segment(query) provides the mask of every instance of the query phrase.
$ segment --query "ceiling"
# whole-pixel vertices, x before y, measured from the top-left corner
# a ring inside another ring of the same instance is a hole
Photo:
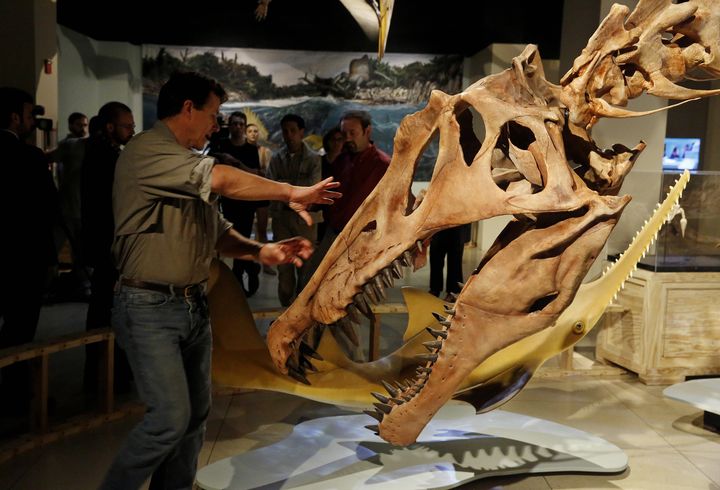
[[[57,22],[97,40],[122,41],[138,44],[147,44],[331,51],[375,51],[378,46],[367,38],[338,0],[275,0],[270,3],[268,17],[259,23],[254,18],[255,0],[214,1],[206,0],[196,3],[194,8],[185,8],[181,2],[153,2],[153,12],[143,10],[149,3],[132,0],[114,2],[77,0],[57,0]],[[563,0],[522,1],[508,2],[484,0],[468,0],[464,1],[396,0],[387,45],[387,52],[472,55],[492,43],[538,43],[543,58],[559,58]]]

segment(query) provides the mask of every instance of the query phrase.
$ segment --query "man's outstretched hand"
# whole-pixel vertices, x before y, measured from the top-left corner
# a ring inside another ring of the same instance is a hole
[[[307,260],[312,254],[314,250],[312,244],[308,239],[300,237],[293,237],[282,241],[264,244],[260,250],[258,256],[258,261],[266,265],[288,264],[291,263],[297,267],[301,267],[304,260]]]
[[[333,177],[329,177],[312,186],[308,187],[293,186],[291,192],[289,203],[289,207],[300,215],[301,218],[310,226],[313,222],[307,210],[310,205],[315,204],[325,205],[334,203],[334,199],[342,197],[342,194],[331,190],[340,186],[339,182],[333,181]]]

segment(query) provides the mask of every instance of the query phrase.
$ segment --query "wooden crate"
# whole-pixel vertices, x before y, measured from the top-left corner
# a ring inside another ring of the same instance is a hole
[[[608,312],[603,318],[596,346],[596,359],[612,362],[638,374],[640,379],[647,384],[671,384],[683,381],[686,376],[720,374],[720,272],[667,272],[657,273],[638,269],[618,297],[617,303],[621,306],[620,311]]]

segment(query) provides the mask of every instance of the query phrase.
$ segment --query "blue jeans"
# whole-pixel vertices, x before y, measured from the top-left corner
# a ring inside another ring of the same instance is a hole
[[[127,354],[140,397],[147,407],[144,418],[130,433],[125,445],[115,459],[102,484],[101,489],[137,489],[152,475],[150,489],[191,489],[194,483],[198,456],[204,439],[205,427],[211,404],[211,334],[206,296],[202,295],[186,298],[180,292],[170,295],[143,289],[121,286],[114,299],[112,323],[119,343]]]

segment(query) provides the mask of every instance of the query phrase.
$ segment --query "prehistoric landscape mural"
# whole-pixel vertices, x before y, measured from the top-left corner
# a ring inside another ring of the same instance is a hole
[[[325,132],[337,124],[342,113],[350,109],[367,109],[373,118],[373,141],[385,152],[392,154],[394,137],[402,118],[423,108],[433,90],[438,89],[453,94],[462,90],[462,56],[436,56],[417,54],[388,54],[379,62],[374,54],[353,53],[156,46],[147,44],[143,49],[144,121],[147,128],[156,120],[155,107],[158,90],[174,70],[199,71],[220,81],[229,93],[229,101],[220,108],[225,115],[236,110],[250,109],[267,129],[265,145],[275,151],[283,145],[278,121],[287,113],[297,113],[307,121],[306,136],[317,146]],[[437,139],[424,154],[416,177],[416,181],[429,181],[437,154]]]

